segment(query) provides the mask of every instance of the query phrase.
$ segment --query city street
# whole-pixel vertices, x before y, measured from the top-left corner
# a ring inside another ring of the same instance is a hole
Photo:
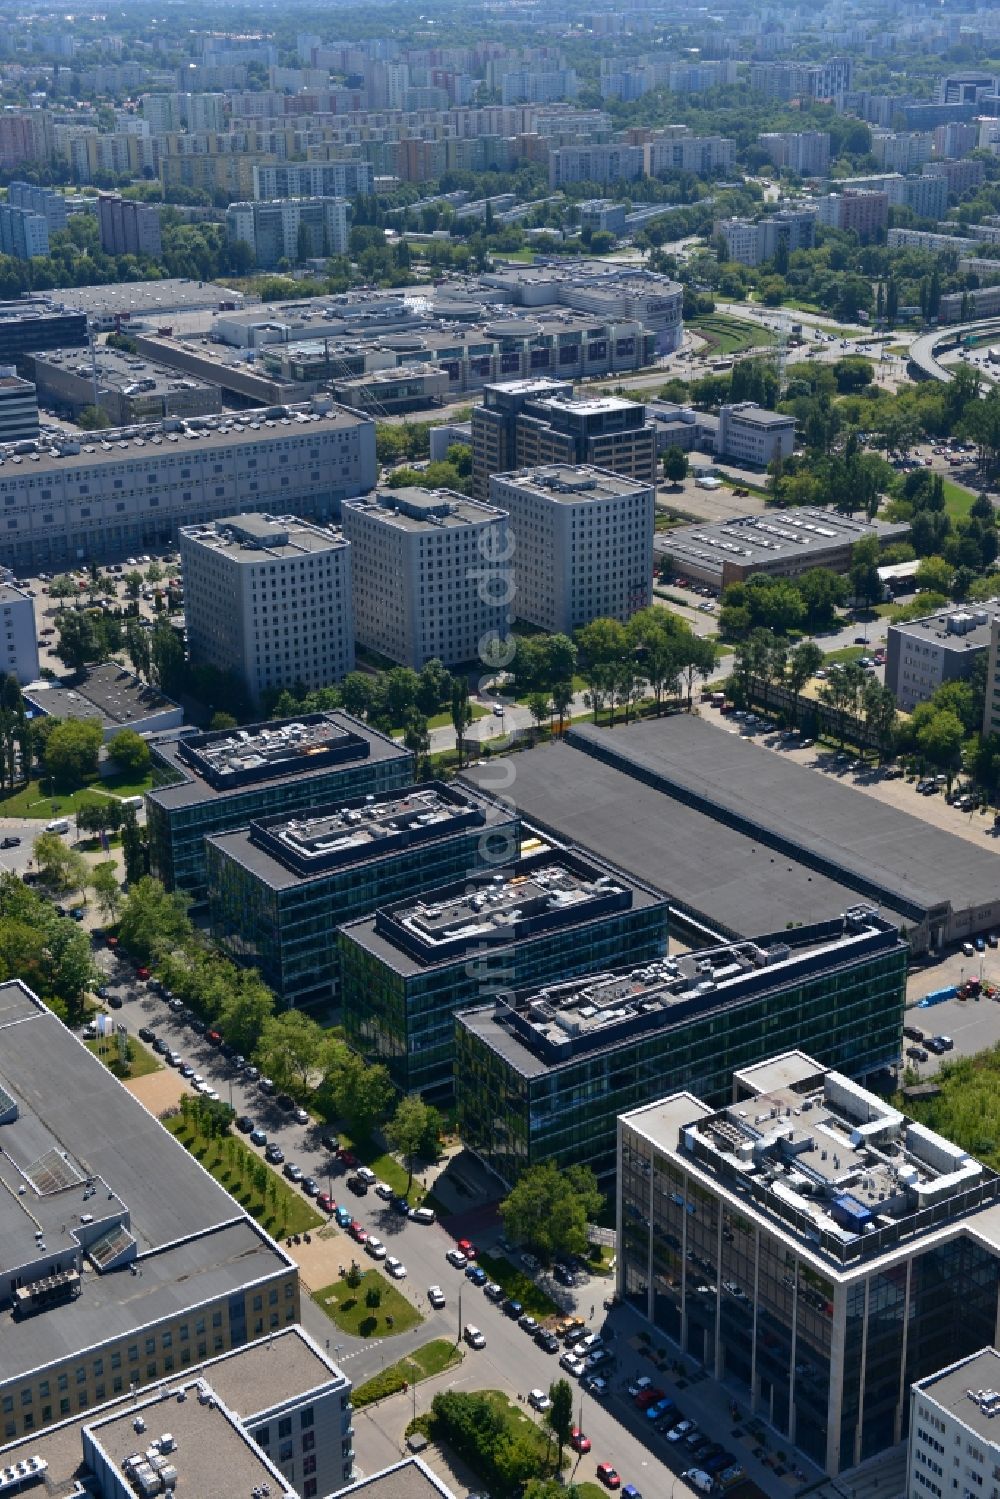
[[[462,1364],[416,1389],[417,1409],[425,1408],[435,1388],[502,1389],[514,1399],[536,1386],[545,1389],[561,1374],[557,1356],[544,1353],[531,1337],[444,1258],[455,1239],[439,1224],[424,1226],[407,1221],[372,1192],[361,1199],[343,1190],[347,1169],[319,1145],[320,1126],[299,1126],[254,1084],[248,1084],[204,1038],[195,1034],[134,976],[130,963],[102,947],[96,954],[111,993],[124,1002],[111,1014],[134,1035],[146,1024],[191,1062],[239,1113],[248,1113],[287,1156],[315,1178],[407,1266],[407,1279],[398,1287],[420,1310],[424,1322],[400,1336],[368,1341],[342,1333],[308,1294],[302,1297],[302,1320],[308,1331],[342,1364],[356,1386],[433,1337],[459,1339],[464,1323],[475,1323],[487,1336],[483,1350],[466,1349]],[[577,1407],[594,1450],[580,1462],[579,1478],[592,1478],[595,1463],[609,1460],[650,1498],[688,1491],[675,1478],[688,1464],[686,1454],[649,1429],[624,1388],[635,1375],[648,1372],[710,1436],[727,1446],[766,1493],[787,1494],[789,1488],[752,1454],[759,1441],[733,1437],[729,1392],[678,1364],[672,1368],[665,1344],[661,1354],[668,1361],[659,1372],[649,1359],[663,1341],[655,1337],[649,1346],[637,1335],[647,1327],[629,1307],[604,1308],[615,1287],[612,1278],[581,1275],[575,1288],[566,1290],[541,1273],[537,1278],[564,1312],[579,1315],[604,1337],[616,1357],[608,1394],[601,1399],[584,1393],[573,1380]],[[399,1452],[413,1394],[357,1416],[358,1467],[369,1473],[386,1460],[386,1449]],[[478,1199],[460,1222],[485,1250],[495,1245],[498,1228],[485,1199]],[[368,1256],[344,1234],[334,1239],[345,1267],[354,1259],[368,1269]],[[436,1312],[427,1303],[427,1287],[439,1283],[448,1301]],[[466,1226],[470,1220],[489,1225],[480,1233]],[[781,1440],[775,1435],[770,1449],[780,1449]]]

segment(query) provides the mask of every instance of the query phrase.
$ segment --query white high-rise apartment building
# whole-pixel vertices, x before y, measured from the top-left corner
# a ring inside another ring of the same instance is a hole
[[[650,604],[653,568],[654,490],[650,484],[598,468],[553,464],[518,473],[493,475],[490,480],[490,500],[510,516],[514,573],[513,614],[551,632],[569,633],[601,616],[623,620]]]
[[[293,517],[252,513],[179,529],[179,542],[183,571],[188,641],[192,662],[204,662],[240,675],[255,702],[266,692],[301,684],[308,688],[329,686],[355,667],[350,547],[339,529],[315,525]]]
[[[430,491],[415,487],[382,492],[343,502],[341,512],[344,535],[352,544],[352,568],[357,639],[361,644],[416,670],[435,657],[449,666],[480,660],[491,638],[505,635],[510,619],[511,580],[508,552],[508,517],[502,510],[447,490]]]

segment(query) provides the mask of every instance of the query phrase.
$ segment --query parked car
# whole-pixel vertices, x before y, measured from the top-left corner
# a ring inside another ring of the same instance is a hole
[[[555,1354],[559,1348],[559,1342],[555,1335],[543,1327],[539,1327],[534,1334],[534,1339],[536,1343],[542,1350],[548,1354]]]
[[[327,1194],[322,1192],[317,1195],[316,1200],[317,1205],[324,1213],[331,1214],[335,1211],[336,1205],[334,1199]]]
[[[609,1463],[605,1462],[598,1465],[596,1471],[598,1478],[603,1485],[610,1490],[618,1490],[621,1486],[620,1476],[615,1468]]]
[[[430,1287],[428,1291],[428,1299],[429,1303],[433,1308],[438,1310],[443,1309],[446,1303],[446,1298],[440,1286],[435,1285]]]
[[[377,1238],[373,1236],[368,1236],[365,1246],[367,1253],[373,1258],[377,1260],[384,1260],[387,1256],[387,1252],[383,1243]]]
[[[539,1388],[534,1388],[529,1391],[527,1399],[528,1403],[537,1411],[544,1412],[552,1408],[552,1400],[544,1391]]]
[[[472,1348],[477,1349],[483,1349],[486,1345],[486,1340],[485,1336],[481,1330],[471,1324],[466,1324],[464,1329],[463,1336],[467,1344]]]
[[[250,1116],[246,1115],[239,1115],[235,1121],[237,1129],[244,1134],[252,1134],[255,1127],[254,1122]]]
[[[476,1260],[478,1252],[476,1246],[469,1240],[464,1238],[457,1241],[457,1248],[470,1260]]]
[[[583,1360],[568,1352],[562,1355],[559,1361],[560,1367],[575,1377],[581,1376],[585,1370],[585,1364]]]
[[[291,1162],[286,1162],[283,1168],[283,1175],[290,1181],[295,1183],[299,1182],[303,1179],[304,1173],[300,1167],[296,1164]]]
[[[314,1198],[318,1198],[319,1192],[319,1185],[314,1177],[308,1176],[302,1179],[300,1183],[301,1190],[309,1197]]]
[[[356,1220],[352,1219],[348,1227],[348,1232],[353,1239],[360,1245],[365,1245],[367,1238],[367,1234],[362,1224]]]
[[[487,1282],[483,1288],[484,1294],[491,1302],[498,1302],[502,1300],[505,1295],[501,1286],[494,1282]]]
[[[282,1148],[276,1143],[272,1142],[267,1147],[265,1151],[265,1158],[272,1164],[282,1164],[285,1160]]]
[[[471,1263],[467,1265],[465,1273],[467,1278],[476,1286],[481,1286],[485,1284],[487,1279],[486,1272],[479,1266]]]
[[[387,1273],[397,1280],[405,1279],[407,1274],[405,1265],[395,1256],[387,1256],[385,1260],[385,1266]]]
[[[574,1426],[571,1430],[569,1444],[573,1450],[581,1454],[589,1453],[591,1449],[591,1441],[579,1427]]]
[[[250,1135],[250,1142],[256,1146],[265,1147],[268,1143],[268,1138],[266,1133],[263,1129],[255,1128]]]
[[[458,1249],[453,1247],[446,1252],[446,1258],[453,1267],[461,1270],[465,1269],[468,1262],[466,1256]]]

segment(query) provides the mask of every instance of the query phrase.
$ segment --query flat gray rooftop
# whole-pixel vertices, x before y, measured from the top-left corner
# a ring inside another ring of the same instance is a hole
[[[188,1308],[285,1268],[286,1258],[272,1247],[229,1196],[54,1015],[39,1004],[21,984],[0,984],[0,1087],[18,1107],[17,1118],[0,1126],[4,1180],[11,1189],[0,1192],[0,1271],[37,1260],[36,1231],[40,1223],[49,1250],[72,1248],[76,1225],[120,1219],[125,1207],[142,1274],[133,1275],[127,1266],[99,1274],[84,1262],[80,1297],[13,1323],[0,1320],[0,1380]]]
[[[216,283],[183,278],[165,278],[152,281],[122,282],[79,288],[57,288],[46,294],[54,304],[62,303],[65,308],[95,314],[129,313],[135,315],[150,313],[160,314],[175,310],[217,309],[224,303],[242,303],[241,293]]]
[[[726,560],[741,567],[794,560],[820,558],[830,550],[840,550],[867,536],[876,535],[883,541],[908,536],[908,523],[868,522],[821,509],[804,507],[778,513],[770,512],[676,528],[657,537],[657,549],[675,557],[680,565],[687,559],[704,566],[706,562],[717,565],[720,572]]]
[[[80,719],[97,716],[105,726],[120,725],[124,727],[155,715],[174,711],[178,705],[124,667],[108,662],[89,667],[82,679],[69,688],[58,684],[35,686],[31,689],[30,700],[46,713],[54,717]]]
[[[163,394],[180,388],[210,390],[210,384],[195,377],[182,375],[176,370],[139,355],[132,354],[102,344],[96,349],[93,363],[88,349],[73,347],[45,351],[32,356],[32,371],[41,384],[61,373],[90,382],[93,378],[95,361],[98,383],[106,389],[131,394]],[[129,391],[140,381],[145,382],[142,391]]]
[[[910,640],[931,642],[936,649],[963,653],[971,648],[986,649],[990,646],[992,621],[1000,614],[1000,600],[992,600],[963,607],[957,606],[920,619],[891,626],[894,631]]]
[[[472,525],[485,525],[503,517],[503,512],[493,507],[448,490],[429,490],[413,486],[394,490],[376,491],[374,496],[345,500],[342,507],[343,518],[355,513],[375,520],[382,525],[412,532],[431,533]]]
[[[502,502],[503,495],[499,493],[499,485],[513,487],[517,490],[535,495],[553,504],[595,504],[625,496],[648,494],[652,499],[652,489],[649,484],[589,465],[549,464],[526,470],[492,476],[498,481],[498,499]]]
[[[1000,1444],[1000,1426],[995,1418],[1000,1411],[1000,1356],[994,1348],[985,1348],[970,1357],[914,1385],[916,1392],[927,1396],[995,1448]]]
[[[417,1457],[408,1457],[399,1463],[338,1492],[337,1499],[349,1499],[353,1495],[359,1499],[455,1499],[453,1492]]]
[[[266,784],[279,785],[300,777],[330,775],[339,767],[409,757],[409,753],[391,739],[339,710],[324,714],[334,738],[353,735],[367,743],[367,755],[341,761],[333,760],[317,763],[316,756],[301,754],[289,756],[287,772],[266,777]],[[247,778],[218,788],[207,779],[202,771],[185,758],[183,741],[161,740],[155,744],[156,755],[173,771],[183,778],[179,783],[159,788],[147,794],[154,802],[169,811],[219,797],[239,795],[258,788],[265,783],[263,778]],[[263,727],[273,733],[281,727],[280,722],[267,725],[250,726],[247,732],[252,736]]]
[[[555,835],[593,850],[668,894],[669,898],[723,934],[748,937],[774,928],[776,919],[807,924],[830,919],[857,903],[859,891],[844,881],[804,868],[801,862],[768,849],[765,839],[745,833],[643,783],[625,770],[608,765],[567,745],[541,746],[517,755],[513,797],[525,819],[551,830]],[[496,767],[485,766],[466,769],[463,778],[487,793],[497,785]]]
[[[279,516],[256,512],[182,527],[179,531],[180,540],[198,544],[236,564],[258,565],[269,559],[292,560],[339,550],[348,544],[339,528],[321,526],[291,515]]]
[[[782,845],[823,863],[832,877],[864,891],[876,886],[885,892],[885,902],[926,911],[950,905],[956,913],[995,901],[1000,869],[996,854],[800,765],[788,761],[685,713],[608,732],[586,725],[570,730],[570,743],[612,758],[619,768],[634,775],[656,775],[670,791],[669,829],[682,801],[696,801],[709,815],[710,837],[721,837],[726,820],[736,819],[773,851]]]

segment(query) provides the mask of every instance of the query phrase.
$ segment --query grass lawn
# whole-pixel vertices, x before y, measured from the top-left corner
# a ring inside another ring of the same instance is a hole
[[[233,1135],[210,1140],[200,1132],[193,1121],[178,1113],[164,1121],[170,1131],[262,1226],[276,1238],[313,1229],[325,1221],[298,1190],[291,1187],[258,1156]]]
[[[115,1077],[122,1079],[134,1079],[162,1070],[162,1065],[154,1054],[138,1043],[134,1037],[128,1036],[129,1066],[124,1069],[120,1066],[117,1038],[103,1038],[85,1042],[87,1049],[102,1060]]]
[[[543,1317],[558,1314],[560,1310],[553,1300],[535,1284],[528,1275],[519,1270],[504,1257],[494,1257],[481,1252],[477,1261],[487,1273],[490,1279],[502,1287],[506,1295],[520,1301],[526,1311],[537,1317]]]
[[[85,785],[74,790],[60,789],[49,795],[50,782],[36,779],[0,800],[0,816],[50,820],[54,815],[74,813],[83,805],[107,800],[107,796],[125,797],[141,794],[152,787],[152,774],[143,777],[121,776],[104,779],[97,777]]]
[[[977,497],[975,492],[944,477],[943,486],[946,512],[953,522],[968,517],[972,505]]]
[[[376,1269],[364,1271],[359,1287],[351,1289],[345,1277],[317,1292],[314,1298],[341,1331],[365,1338],[390,1336],[406,1331],[422,1322],[420,1314],[395,1286]],[[367,1303],[368,1292],[376,1289],[380,1294],[379,1304],[371,1308]]]
[[[504,261],[517,262],[530,265],[534,263],[534,252],[527,248],[523,248],[512,252],[508,251],[491,251],[494,261]]]
[[[866,648],[858,646],[849,646],[824,654],[824,664],[856,662],[866,653]],[[876,648],[874,645],[867,648],[867,653]]]
[[[710,346],[710,352],[727,356],[754,347],[768,347],[774,345],[774,336],[771,331],[755,323],[745,322],[724,313],[712,313],[696,318],[688,323],[688,327],[706,339]]]
[[[474,1399],[484,1402],[502,1421],[507,1433],[525,1443],[529,1450],[534,1449],[537,1476],[551,1475],[556,1459],[556,1444],[545,1426],[522,1405],[513,1403],[506,1395],[496,1390],[481,1390],[470,1393]],[[416,1429],[424,1431],[434,1440],[439,1440],[448,1446],[448,1432],[446,1424],[437,1420],[432,1411],[407,1427],[407,1432]],[[470,1453],[465,1455],[474,1471],[482,1472],[477,1466],[476,1457]],[[575,1462],[575,1454],[564,1450],[563,1463],[564,1468],[568,1458]]]
[[[428,729],[433,729],[452,725],[452,719],[450,709],[446,709],[428,719],[427,723]],[[469,701],[472,712],[472,720],[475,721],[489,715],[490,710],[475,701]]]
[[[438,1339],[421,1346],[409,1356],[390,1366],[355,1389],[351,1398],[355,1407],[360,1408],[396,1393],[405,1388],[446,1370],[462,1361],[463,1353],[461,1347],[444,1339]]]

